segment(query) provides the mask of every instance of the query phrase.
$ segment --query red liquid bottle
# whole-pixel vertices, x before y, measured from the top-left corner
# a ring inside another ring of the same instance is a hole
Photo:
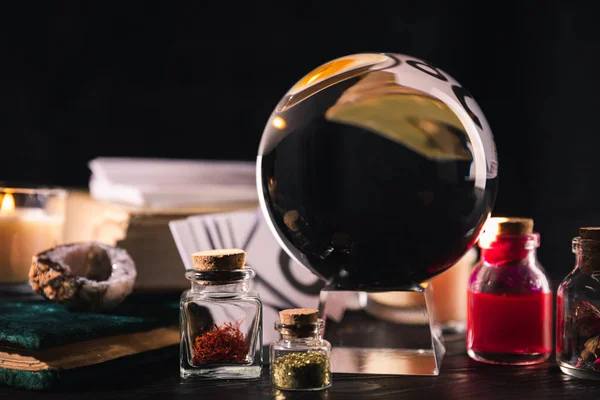
[[[471,274],[468,293],[467,342],[467,350],[470,357],[478,361],[494,364],[523,365],[540,363],[548,359],[552,351],[552,292],[545,271],[536,258],[536,250],[539,246],[539,234],[533,231],[533,220],[520,218],[490,218],[479,241],[481,252],[481,260]]]

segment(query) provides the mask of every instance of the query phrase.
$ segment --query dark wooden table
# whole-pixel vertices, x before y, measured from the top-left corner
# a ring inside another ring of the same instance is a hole
[[[50,392],[44,393],[4,388],[0,388],[0,399],[24,400],[29,399],[136,399],[156,398],[175,399],[306,399],[417,399],[421,400],[460,399],[600,399],[600,381],[579,380],[562,374],[553,360],[536,366],[520,367],[495,366],[482,364],[469,359],[464,350],[464,338],[447,339],[447,353],[442,365],[441,375],[434,377],[335,374],[332,388],[321,392],[282,392],[271,388],[268,378],[268,367],[265,367],[262,379],[253,381],[227,381],[181,382],[178,373],[178,361],[149,365],[137,370],[131,370],[127,375],[121,374],[98,376],[97,382],[91,386],[71,389],[67,392]]]

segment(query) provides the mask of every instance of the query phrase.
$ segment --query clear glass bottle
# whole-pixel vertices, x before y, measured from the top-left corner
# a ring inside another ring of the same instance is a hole
[[[275,323],[275,328],[280,334],[280,340],[272,343],[270,347],[270,371],[272,384],[275,388],[283,390],[321,390],[330,387],[332,382],[331,369],[331,344],[322,338],[323,321],[317,317],[319,311],[312,309],[288,309],[280,312],[280,322]]]
[[[486,225],[479,241],[480,253],[480,261],[476,266],[471,275],[468,292],[467,333],[467,351],[470,357],[478,361],[494,364],[523,365],[540,363],[548,359],[552,351],[552,291],[544,269],[537,259],[536,250],[540,244],[540,235],[533,231],[533,220],[524,218],[491,218]]]
[[[581,378],[600,380],[600,265],[600,227],[584,227],[579,229],[579,236],[574,238],[572,242],[572,249],[576,256],[576,263],[574,269],[563,279],[557,291],[556,361],[561,370],[566,374]]]
[[[260,377],[263,359],[262,328],[262,304],[257,292],[250,289],[250,281],[256,275],[253,270],[244,266],[246,254],[228,250],[218,250],[192,254],[195,269],[186,271],[186,276],[191,282],[191,288],[182,294],[180,301],[180,376],[185,379],[191,378],[216,379],[251,379]],[[233,255],[243,255],[243,261],[227,260]]]

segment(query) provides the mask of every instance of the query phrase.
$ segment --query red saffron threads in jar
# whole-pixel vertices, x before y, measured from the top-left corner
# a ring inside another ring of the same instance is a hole
[[[220,326],[215,325],[212,329],[203,332],[196,337],[192,346],[193,352],[193,363],[196,365],[218,362],[231,363],[246,363],[249,350],[249,346],[245,336],[239,329],[241,322],[233,324],[228,322]]]

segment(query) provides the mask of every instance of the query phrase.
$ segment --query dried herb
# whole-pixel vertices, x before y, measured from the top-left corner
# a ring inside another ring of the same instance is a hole
[[[192,346],[193,354],[193,363],[196,365],[218,362],[229,363],[244,363],[248,362],[247,358],[249,351],[249,347],[245,335],[239,330],[240,322],[233,324],[228,322],[221,326],[214,325],[212,329],[202,332],[196,337]]]
[[[575,305],[573,312],[573,320],[574,328],[578,335],[584,337],[589,337],[600,334],[600,311],[593,305],[589,302],[585,301],[580,301]]]
[[[326,353],[320,352],[309,351],[307,352],[296,352],[290,353],[275,359],[271,367],[272,382],[275,387],[282,389],[316,389],[328,387],[331,384],[330,373],[329,359]]]
[[[600,370],[600,311],[594,305],[587,301],[579,301],[573,309],[572,316],[572,334],[578,343],[583,342],[583,346],[579,347],[581,349],[578,360],[575,366],[577,368],[595,370]]]
[[[585,358],[583,353],[586,352],[588,356],[593,354],[594,358],[598,358],[598,352],[600,344],[600,337],[596,336],[587,340],[584,345],[584,349],[585,348],[582,352],[582,357],[584,357]]]

